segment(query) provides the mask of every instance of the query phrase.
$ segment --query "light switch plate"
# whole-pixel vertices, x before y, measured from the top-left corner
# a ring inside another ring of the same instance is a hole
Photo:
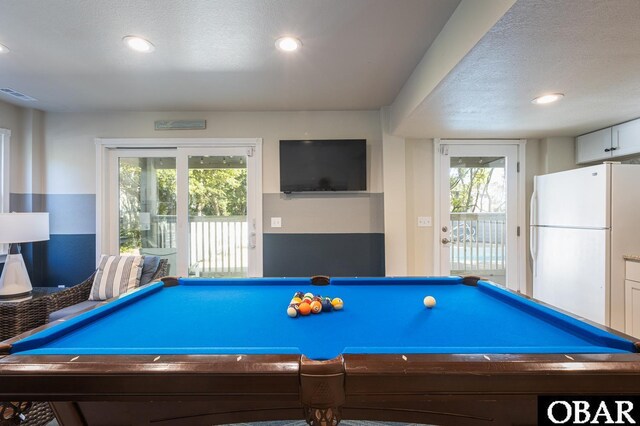
[[[428,227],[432,226],[432,219],[431,217],[427,217],[422,216],[418,217],[418,222],[417,226],[420,227]]]
[[[274,228],[278,228],[282,227],[282,218],[280,217],[271,217],[271,227]]]

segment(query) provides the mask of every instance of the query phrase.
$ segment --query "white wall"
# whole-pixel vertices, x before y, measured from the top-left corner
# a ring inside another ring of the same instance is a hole
[[[45,113],[39,110],[22,108],[5,102],[0,101],[0,127],[11,130],[11,193],[37,193],[43,191],[44,181],[43,171],[45,166],[44,153],[44,121]]]
[[[405,162],[406,162],[405,143],[404,138],[393,136],[386,132],[388,120],[387,114],[385,110],[381,113],[383,124],[383,174],[385,195],[384,200],[384,215],[386,276],[407,276],[408,266],[407,233],[407,196]]]
[[[12,192],[17,193],[43,193],[45,182],[44,172],[46,163],[44,145],[44,121],[45,113],[41,111],[32,109],[23,109],[21,116],[21,127],[22,137],[18,149],[21,160],[22,167],[11,173],[17,178],[12,185]]]
[[[434,266],[433,262],[434,256],[434,227],[417,227],[417,219],[420,215],[434,217],[434,184],[433,161],[433,139],[407,139],[406,143],[407,199],[407,232],[408,254],[408,275],[421,276],[434,274]]]
[[[21,108],[11,104],[4,102],[0,100],[0,128],[10,129],[12,133],[17,131],[19,127],[20,122]]]
[[[540,140],[540,153],[542,161],[541,167],[544,173],[552,173],[577,168],[575,161],[575,139],[571,137],[549,137]]]
[[[370,169],[368,175],[369,192],[382,192],[382,140],[379,113],[375,111],[350,111],[318,112],[118,112],[94,113],[47,113],[45,123],[45,192],[72,194],[81,193],[90,194],[95,193],[95,137],[151,138],[192,137],[254,137],[263,138],[263,193],[279,193],[279,139],[367,138]],[[207,129],[195,131],[154,131],[154,121],[160,119],[207,119]]]
[[[0,128],[8,129],[12,131],[11,138],[11,174],[10,179],[11,191],[13,191],[17,182],[21,179],[22,159],[21,151],[22,149],[22,118],[23,112],[22,108],[13,105],[2,101],[0,101]]]

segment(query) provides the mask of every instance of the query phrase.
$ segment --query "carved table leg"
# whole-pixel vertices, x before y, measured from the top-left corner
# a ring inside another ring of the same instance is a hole
[[[341,408],[345,401],[345,395],[344,382],[345,376],[342,356],[326,361],[315,361],[302,356],[300,372],[301,401],[305,409],[305,419],[310,426],[337,426],[341,419]]]

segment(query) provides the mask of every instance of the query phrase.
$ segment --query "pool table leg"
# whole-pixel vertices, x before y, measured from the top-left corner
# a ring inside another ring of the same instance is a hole
[[[51,402],[50,404],[53,411],[57,419],[61,425],[68,426],[85,426],[86,424],[80,411],[76,403],[74,402],[66,402],[60,401],[58,402]]]
[[[305,410],[305,419],[310,426],[336,426],[341,420],[341,408],[345,402],[345,381],[344,358],[340,356],[328,361],[314,361],[302,355],[300,369],[300,398]]]

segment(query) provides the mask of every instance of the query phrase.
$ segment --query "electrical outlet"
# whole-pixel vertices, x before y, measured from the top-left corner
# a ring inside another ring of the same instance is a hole
[[[420,216],[419,218],[418,216],[418,221],[417,226],[420,227],[431,227],[432,225],[432,218],[430,217],[426,217]]]
[[[271,217],[271,227],[274,228],[278,228],[282,227],[282,218],[280,217]]]

